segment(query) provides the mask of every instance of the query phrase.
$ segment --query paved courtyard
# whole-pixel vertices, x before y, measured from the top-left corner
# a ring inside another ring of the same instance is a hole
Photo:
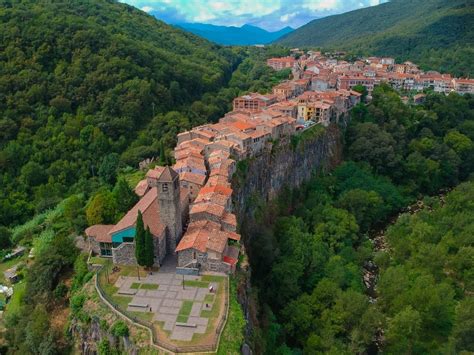
[[[146,275],[141,275],[140,280],[135,276],[120,276],[114,285],[118,287],[117,296],[133,297],[126,311],[141,312],[153,312],[152,321],[164,322],[163,329],[170,332],[170,340],[191,341],[194,334],[204,334],[208,327],[209,317],[202,316],[202,312],[207,313],[212,311],[220,282],[202,281],[202,276],[177,275],[174,268],[164,267],[159,271]],[[209,289],[210,285],[214,289],[211,293]]]

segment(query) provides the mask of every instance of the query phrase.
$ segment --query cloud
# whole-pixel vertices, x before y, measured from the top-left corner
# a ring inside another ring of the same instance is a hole
[[[299,14],[299,12],[292,12],[294,13],[287,14],[280,16],[280,20],[281,22],[285,22],[285,23]]]
[[[388,0],[120,0],[145,11],[166,22],[173,24],[185,22],[201,22],[219,25],[227,25],[240,26],[246,24],[252,24],[270,30],[277,30],[286,26],[298,27],[314,19],[327,16],[381,3]]]
[[[153,11],[154,9],[150,6],[144,6],[140,9],[143,11],[148,13],[149,12]]]

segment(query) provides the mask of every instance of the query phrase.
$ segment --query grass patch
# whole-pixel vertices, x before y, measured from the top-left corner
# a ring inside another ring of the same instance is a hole
[[[200,316],[206,318],[211,318],[213,314],[212,309],[208,310],[210,309],[204,309],[203,311],[202,309]]]
[[[211,275],[203,275],[201,278],[202,281],[213,282],[220,282],[224,281],[225,277],[221,276]]]
[[[179,315],[182,315],[189,316],[190,312],[191,314],[192,305],[193,307],[193,302],[188,300],[184,300],[186,301],[183,301],[181,308],[179,312]]]
[[[143,312],[129,311],[131,312],[127,312],[134,317],[145,320],[146,321],[151,323],[153,318],[154,314],[153,312]]]
[[[245,318],[241,307],[237,300],[237,282],[235,278],[230,278],[229,311],[229,315],[221,337],[219,347],[217,353],[219,355],[236,354],[240,354],[241,346],[244,340]]]
[[[208,288],[209,286],[209,282],[200,281],[196,280],[184,280],[184,286],[194,287],[203,288]]]
[[[188,319],[188,316],[184,315],[178,315],[177,320],[177,322],[183,323],[187,323]]]
[[[181,307],[177,318],[177,322],[186,323],[191,312],[193,304],[193,302],[188,300],[183,301],[183,302]]]
[[[25,292],[26,286],[26,282],[22,281],[14,286],[14,291],[12,296],[9,302],[6,307],[6,311],[9,313],[17,313],[20,309],[21,305],[21,301]]]
[[[140,283],[135,282],[131,284],[130,288],[133,289],[139,289],[140,287]]]
[[[102,257],[94,256],[89,259],[89,264],[105,265],[107,261],[107,259]]]
[[[205,294],[204,302],[207,303],[213,303],[214,299],[214,295],[212,294],[207,294],[206,296]]]
[[[157,290],[159,287],[159,285],[157,284],[144,283],[141,285],[141,289],[150,290]]]
[[[112,301],[117,305],[124,311],[126,311],[127,308],[129,303],[132,301],[133,297],[127,296],[121,296],[116,295],[112,296]]]

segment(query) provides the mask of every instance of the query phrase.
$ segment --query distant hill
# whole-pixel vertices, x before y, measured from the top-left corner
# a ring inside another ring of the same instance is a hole
[[[218,26],[209,24],[195,23],[183,23],[179,24],[176,24],[176,26],[219,44],[228,45],[244,45],[267,44],[274,41],[283,36],[293,31],[293,28],[287,27],[275,32],[270,32],[258,27],[250,25],[245,25],[241,27],[227,26]]]
[[[452,72],[458,75],[474,76],[474,2],[470,0],[393,0],[388,3],[314,20],[276,41],[277,43],[290,46],[317,46],[326,49],[344,49],[360,54],[368,54],[394,56],[400,60],[413,60],[426,68]]]

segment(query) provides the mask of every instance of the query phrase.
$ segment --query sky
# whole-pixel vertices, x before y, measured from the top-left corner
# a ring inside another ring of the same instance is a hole
[[[275,31],[287,26],[297,28],[314,19],[334,14],[341,13],[369,6],[377,5],[388,0],[120,0],[143,10],[170,24],[189,22],[207,23],[216,25],[237,26],[248,24],[258,26],[270,31]]]

